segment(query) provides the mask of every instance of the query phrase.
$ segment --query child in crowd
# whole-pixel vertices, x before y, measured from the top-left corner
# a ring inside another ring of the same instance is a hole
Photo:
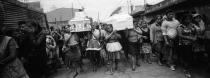
[[[110,74],[113,74],[114,66],[116,70],[118,66],[118,61],[120,58],[120,52],[122,48],[121,44],[119,43],[118,39],[122,38],[121,37],[116,31],[113,31],[113,27],[112,24],[108,24],[110,25],[107,25],[107,31],[106,29],[107,33],[107,34],[105,38],[107,42],[106,46],[108,57],[109,63],[108,61]]]
[[[142,51],[144,55],[144,59],[145,58],[144,60],[148,63],[151,64],[151,60],[150,56],[152,52],[150,40],[150,32],[147,22],[143,21],[145,22],[142,22],[142,28],[141,26],[142,34],[143,41],[142,44]]]

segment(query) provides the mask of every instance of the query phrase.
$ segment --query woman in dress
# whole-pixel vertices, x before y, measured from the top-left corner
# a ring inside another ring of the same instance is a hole
[[[49,32],[48,31],[43,29],[40,25],[39,23],[35,22],[30,22],[29,26],[32,30],[33,32],[33,36],[32,38],[34,50],[32,52],[30,56],[30,65],[32,69],[33,72],[32,73],[34,78],[40,78],[45,77],[47,76],[49,72],[47,64],[48,56],[47,58],[46,47],[46,36]]]
[[[75,77],[79,74],[78,69],[79,67],[81,71],[83,71],[82,66],[82,61],[80,48],[79,43],[79,38],[77,34],[78,33],[73,32],[69,32],[71,31],[67,32],[64,36],[66,37],[64,42],[65,58],[65,62],[68,68],[69,66],[69,69],[72,65],[72,67],[76,73],[75,73],[74,77]]]
[[[17,53],[16,50],[18,47],[18,46],[13,38],[12,38],[8,36],[3,35],[4,26],[3,28],[1,25],[0,36],[0,78],[29,78],[29,77],[26,72],[24,68],[22,63],[21,62],[17,57]]]
[[[195,55],[195,60],[197,63],[203,61],[201,59],[203,58],[203,54],[205,51],[205,43],[206,45],[205,40],[205,34],[204,36],[205,30],[205,24],[203,20],[202,19],[201,15],[197,14],[194,14],[193,17],[193,22],[196,26],[196,30],[197,40],[193,46],[193,50],[195,53],[194,57]]]
[[[69,47],[68,49],[67,45],[70,39],[70,31],[67,29],[70,27],[66,26],[64,29],[64,35],[63,33],[64,37],[64,41],[63,44],[64,42],[62,49],[63,56],[64,60],[64,63],[66,66],[68,70],[70,66],[71,68],[70,61],[68,61],[68,56],[66,55],[69,51]]]
[[[127,43],[128,47],[128,53],[132,61],[132,70],[135,71],[136,66],[140,66],[139,61],[140,52],[139,51],[139,42],[140,36],[142,33],[138,26],[138,24],[136,24],[134,29],[131,29],[127,30],[126,37],[127,39],[128,37],[128,45]]]
[[[107,31],[106,29],[107,33],[107,34],[105,38],[107,42],[106,46],[108,57],[109,62],[107,63],[110,65],[109,68],[110,74],[113,74],[114,66],[116,70],[118,66],[118,61],[120,58],[120,52],[122,48],[121,44],[119,43],[118,39],[122,38],[121,37],[116,31],[113,31],[113,27],[112,24],[108,24],[110,25],[107,25]]]
[[[101,46],[99,41],[101,34],[100,30],[98,29],[96,29],[96,25],[94,25],[93,24],[92,29],[89,35],[89,39],[87,45],[87,49],[86,49],[88,53],[88,56],[93,66],[93,71],[96,71],[96,68],[99,64],[101,60],[99,59],[101,59],[100,54]]]
[[[182,62],[180,63],[182,64],[184,68],[184,72],[187,77],[191,77],[190,71],[189,71],[193,61],[193,55],[192,46],[196,40],[196,31],[195,24],[192,23],[192,16],[190,15],[186,15],[181,26],[179,26],[177,30],[178,30],[179,42],[179,57],[180,57]]]
[[[47,66],[48,65],[49,66],[51,70],[56,71],[56,64],[59,63],[58,58],[59,58],[59,54],[57,50],[57,49],[56,45],[57,47],[56,42],[54,39],[51,35],[47,35],[46,38],[46,51],[48,58]]]
[[[163,37],[161,28],[162,18],[160,15],[158,15],[155,20],[155,22],[151,25],[150,30],[150,39],[153,46],[152,45],[153,49],[153,53],[155,53],[158,59],[158,64],[161,65],[163,64],[161,63],[163,60],[163,53],[162,49],[163,45]]]
[[[151,64],[151,60],[150,56],[152,52],[150,38],[150,30],[148,26],[147,22],[144,21],[143,20],[141,29],[142,33],[142,40],[143,38],[142,47],[142,51],[144,55],[144,59],[147,63]]]

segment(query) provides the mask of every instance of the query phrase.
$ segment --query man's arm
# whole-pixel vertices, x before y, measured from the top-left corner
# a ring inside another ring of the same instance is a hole
[[[164,20],[161,26],[161,28],[163,35],[164,40],[166,44],[170,44],[169,43],[167,39],[167,25],[165,21]]]

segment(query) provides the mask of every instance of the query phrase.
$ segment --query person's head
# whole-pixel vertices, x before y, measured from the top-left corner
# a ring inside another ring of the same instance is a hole
[[[29,23],[29,28],[33,31],[31,32],[37,34],[42,31],[42,29],[39,23],[33,22],[33,21]]]
[[[163,20],[161,15],[157,15],[156,18],[156,23],[161,24]]]
[[[6,27],[4,26],[0,26],[0,35],[5,35]]]
[[[74,26],[72,25],[68,25],[64,27],[64,31],[65,33],[69,33],[69,30],[71,26]]]
[[[188,14],[186,15],[185,15],[183,20],[183,24],[190,24],[192,21],[192,15]]]
[[[172,10],[168,10],[166,13],[167,19],[172,20],[174,18],[175,14]]]
[[[195,14],[194,13],[193,18],[195,22],[200,22],[202,19],[201,15],[197,14]]]
[[[91,24],[91,29],[96,29],[97,27],[96,23],[95,25],[94,23],[92,26]]]
[[[138,27],[138,21],[133,21],[134,28]]]
[[[50,35],[51,33],[51,31],[49,30],[45,30],[47,35]]]
[[[136,26],[141,27],[142,21],[143,20],[139,20],[138,23],[138,25]]]
[[[27,25],[26,21],[19,21],[18,24],[18,28],[22,30],[24,30],[24,29]]]
[[[142,24],[141,24],[143,28],[145,28],[149,25],[148,24],[146,21],[142,21]]]
[[[113,25],[112,24],[108,24],[107,27],[107,32],[112,32],[113,30]]]
[[[101,28],[101,29],[105,30],[107,25],[105,24],[103,24]]]
[[[50,30],[53,31],[54,31],[54,27],[50,27]]]

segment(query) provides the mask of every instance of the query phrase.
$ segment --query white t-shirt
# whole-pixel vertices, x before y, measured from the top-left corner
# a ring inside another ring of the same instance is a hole
[[[175,32],[177,28],[180,24],[180,22],[178,20],[174,19],[171,21],[166,21],[168,20],[163,21],[161,28],[161,29],[163,33],[163,35],[169,35],[170,33],[170,31],[174,30]],[[174,34],[177,35],[177,33]]]

